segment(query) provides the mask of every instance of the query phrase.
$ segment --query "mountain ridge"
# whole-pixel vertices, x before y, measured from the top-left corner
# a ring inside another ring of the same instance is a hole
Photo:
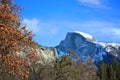
[[[81,60],[85,60],[89,57],[91,57],[95,62],[104,61],[108,60],[107,62],[113,62],[115,60],[107,59],[108,55],[107,57],[108,54],[109,56],[117,58],[118,61],[119,61],[118,59],[120,59],[120,44],[118,43],[114,43],[100,42],[97,40],[92,36],[86,33],[81,32],[77,31],[73,31],[75,32],[68,32],[65,39],[61,41],[59,45],[57,46],[56,47],[59,57],[60,56],[64,55],[64,53],[68,53],[69,50],[73,50],[74,52],[80,56]]]

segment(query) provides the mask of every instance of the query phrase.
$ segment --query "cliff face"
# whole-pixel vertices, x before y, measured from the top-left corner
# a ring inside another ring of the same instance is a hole
[[[36,63],[45,64],[49,64],[53,62],[58,58],[58,54],[56,48],[52,47],[47,47],[39,45],[36,46],[32,49],[35,49],[37,53],[38,57]],[[16,52],[17,54],[23,56],[24,58],[27,54],[28,53],[29,54],[29,52],[26,51],[29,49],[30,48],[23,48],[24,52],[25,50],[26,52],[26,53],[21,51],[22,52]]]
[[[57,52],[58,50],[59,56],[61,56],[65,54],[63,53],[68,53],[69,50],[73,50],[75,53],[79,55],[82,60],[86,60],[90,57],[96,62],[98,62],[102,60],[106,62],[110,62],[115,60],[115,59],[119,60],[120,58],[119,54],[120,44],[116,43],[110,43],[100,42],[95,39],[95,38],[88,34],[82,32],[76,31],[74,32],[69,32],[64,40],[60,42],[60,43],[57,47],[56,45]],[[114,57],[114,59],[108,59],[111,58]]]
[[[56,60],[57,57],[58,59],[58,54],[56,48],[51,47],[39,46],[37,47],[39,48],[36,48],[39,58],[39,59],[38,63],[47,64],[47,63],[51,63]]]

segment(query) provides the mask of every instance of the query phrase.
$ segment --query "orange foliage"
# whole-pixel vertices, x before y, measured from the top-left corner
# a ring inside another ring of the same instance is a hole
[[[21,27],[20,24],[20,18],[18,14],[19,10],[19,9],[13,2],[12,4],[12,0],[0,0],[0,79],[1,78],[0,80],[2,79],[2,75],[1,74],[5,74],[16,75],[22,79],[25,78],[27,78],[29,74],[29,71],[30,63],[35,61],[36,56],[37,58],[36,51],[34,49],[30,49],[30,47],[32,47],[37,44],[36,43],[32,41],[33,34],[27,30],[26,31],[26,27]],[[26,53],[26,55],[27,56],[23,57],[19,55],[15,53],[17,52],[20,52],[21,51]],[[26,51],[22,48],[29,48],[28,51]]]
[[[5,68],[4,73],[6,73],[6,72],[12,75],[18,74],[17,75],[18,77],[23,78],[28,78],[29,72],[29,64],[27,59],[24,59],[17,55],[13,54],[8,54],[2,58],[5,60],[4,63],[3,63]]]

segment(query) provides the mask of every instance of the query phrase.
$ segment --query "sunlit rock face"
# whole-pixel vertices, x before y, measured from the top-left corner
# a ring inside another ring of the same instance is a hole
[[[105,62],[110,62],[114,60],[110,59],[110,61],[107,56],[111,57],[120,58],[119,54],[120,54],[119,52],[118,54],[120,48],[120,44],[114,43],[106,43],[97,41],[95,38],[88,34],[82,32],[76,31],[74,32],[68,32],[66,38],[60,42],[61,43],[57,46],[56,47],[57,50],[60,57],[61,56],[65,54],[63,53],[68,53],[69,50],[73,50],[74,52],[80,56],[81,60],[86,60],[90,57],[96,62],[108,60],[108,61]]]
[[[25,57],[29,57],[26,55],[30,53],[29,52],[30,49],[34,49],[35,50],[37,54],[36,61],[36,63],[43,64],[53,64],[54,61],[58,58],[58,54],[56,48],[52,47],[47,47],[39,45],[35,46],[34,48],[33,47],[29,48],[31,47],[24,48],[23,46],[23,50],[27,52],[22,52],[23,51],[17,52],[16,51],[17,54],[25,58]],[[28,50],[28,51],[27,51],[27,50]]]
[[[40,63],[45,64],[54,62],[58,57],[58,54],[55,48],[51,47],[39,46],[37,47],[39,48],[36,48],[38,56],[39,56],[39,60],[38,63]]]

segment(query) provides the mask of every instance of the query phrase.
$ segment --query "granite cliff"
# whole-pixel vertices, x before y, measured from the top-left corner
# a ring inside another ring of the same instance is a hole
[[[97,63],[97,62],[102,61],[107,62],[105,63],[112,62],[115,60],[120,61],[120,44],[116,43],[112,43],[102,42],[97,41],[94,37],[88,34],[82,32],[76,31],[74,32],[68,32],[65,39],[61,41],[59,45],[57,46],[56,47],[56,48],[58,52],[59,57],[65,54],[68,54],[69,55],[68,51],[71,50],[73,50],[76,54],[80,56],[81,60],[87,60],[90,56],[93,60],[93,61]]]

